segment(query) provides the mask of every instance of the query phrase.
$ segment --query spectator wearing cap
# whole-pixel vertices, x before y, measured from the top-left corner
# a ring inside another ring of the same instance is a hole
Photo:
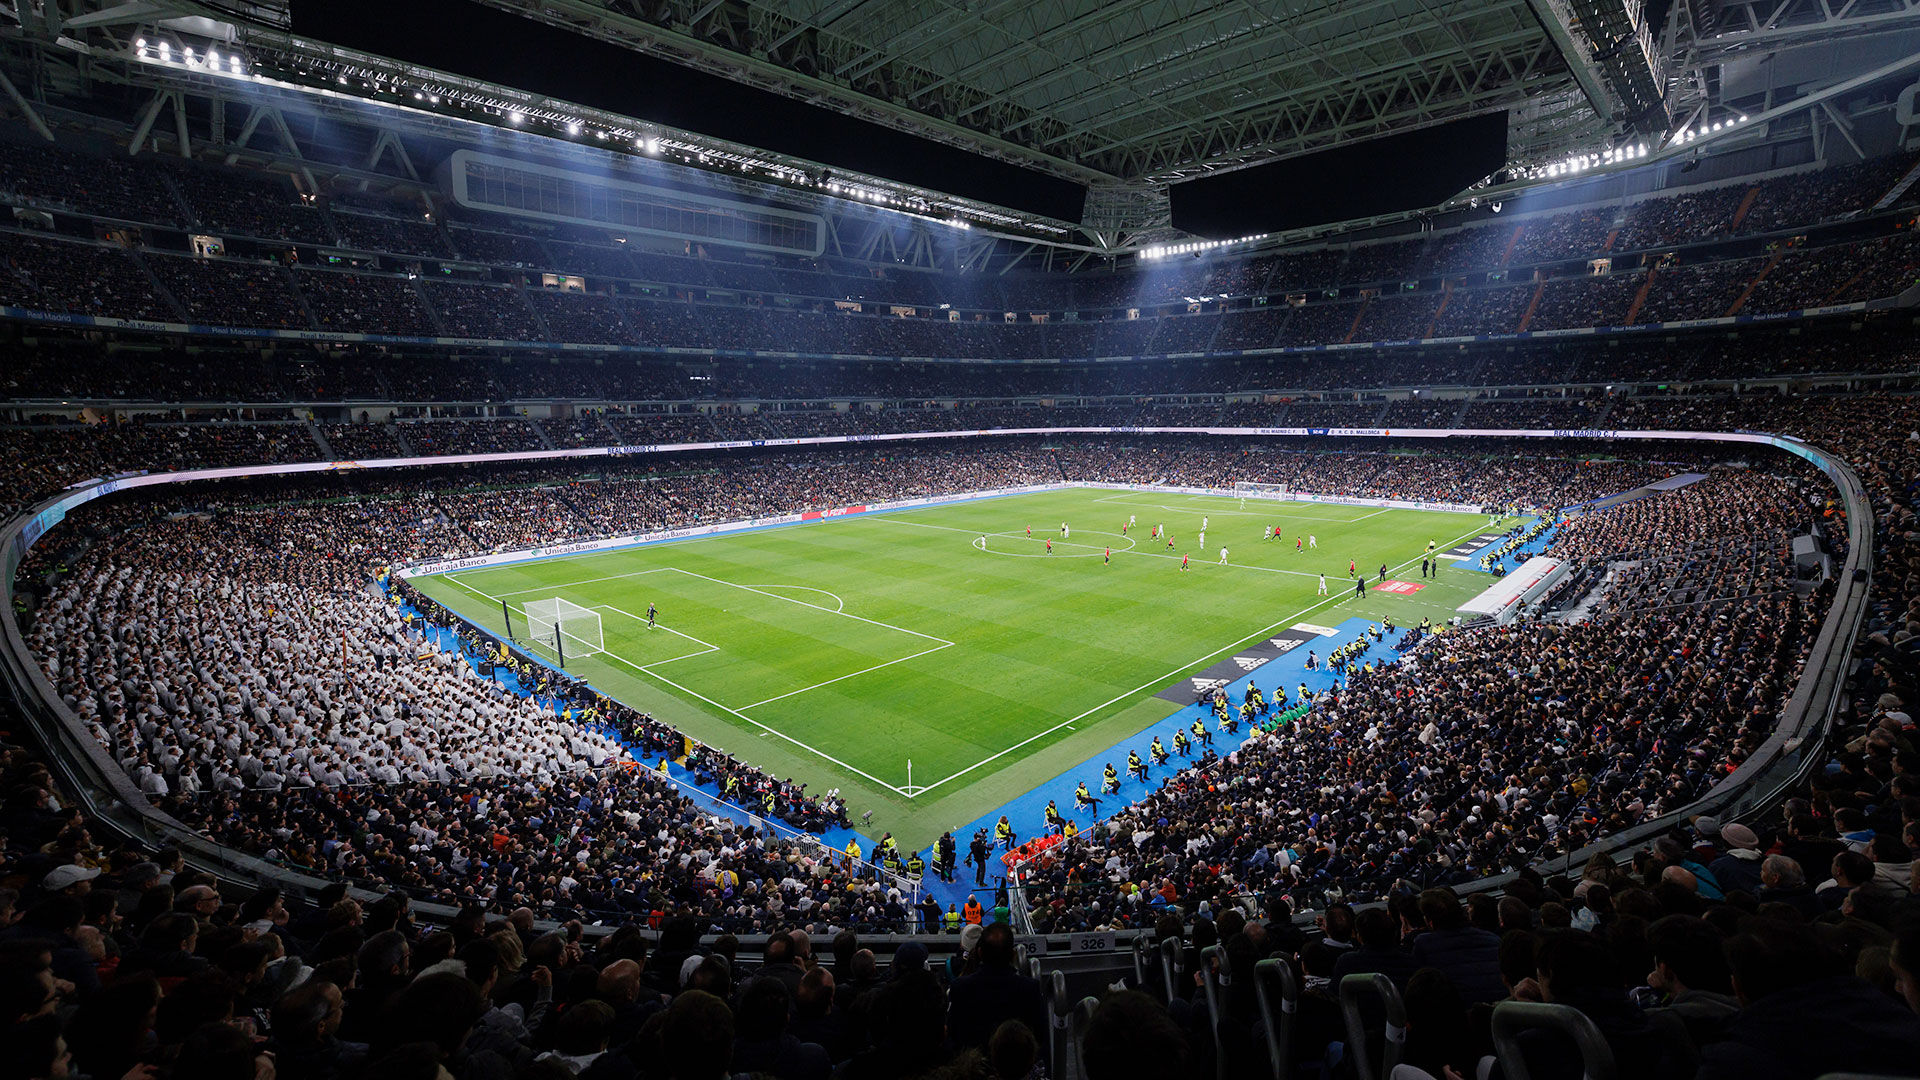
[[[1756,893],[1762,886],[1761,864],[1762,853],[1758,838],[1748,826],[1735,822],[1722,826],[1718,834],[1727,847],[1727,852],[1709,863],[1709,869],[1723,890]]]
[[[100,870],[67,864],[55,868],[42,878],[41,887],[46,895],[63,895],[77,897],[83,896],[91,890],[91,881],[100,875]]]

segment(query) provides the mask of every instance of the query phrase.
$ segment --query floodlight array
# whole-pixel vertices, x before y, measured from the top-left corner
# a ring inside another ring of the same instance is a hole
[[[1189,242],[1177,244],[1150,246],[1141,250],[1139,255],[1143,259],[1158,259],[1213,250],[1231,246],[1250,243],[1265,239],[1271,234],[1263,233],[1228,239]]]

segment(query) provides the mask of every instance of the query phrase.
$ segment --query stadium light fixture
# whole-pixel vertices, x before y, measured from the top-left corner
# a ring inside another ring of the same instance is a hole
[[[521,125],[524,121],[524,115],[518,111],[509,111],[508,116],[509,122],[514,125]]]

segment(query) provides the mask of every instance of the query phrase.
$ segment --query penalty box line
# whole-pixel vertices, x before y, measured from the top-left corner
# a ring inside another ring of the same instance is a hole
[[[1241,645],[1284,627],[1322,607],[1351,599],[1349,593],[1323,599],[1261,630],[1233,642],[1230,647],[1217,650],[1171,671],[1165,675],[1119,695],[1078,715],[1023,740],[946,778],[927,785],[916,787],[911,798],[932,790],[1009,754],[1032,742],[1054,733],[1115,704],[1141,693],[1151,687],[1169,682],[1176,676],[1224,653],[1232,652]],[[1480,533],[1479,526],[1447,545],[1451,546]],[[1411,559],[1391,569],[1396,573],[1418,560]]]
[[[837,765],[846,771],[876,784],[903,798],[911,798],[904,789],[889,783],[863,769],[849,765],[837,757],[834,757],[823,749],[813,748],[794,738],[776,726],[770,726],[770,724],[763,724],[737,709],[731,705],[723,705],[719,701],[715,701],[689,686],[685,686],[663,675],[660,675],[659,671],[653,671],[653,667],[657,667],[663,663],[671,663],[677,659],[687,659],[687,655],[707,655],[707,651],[714,651],[721,651],[717,646],[713,646],[707,642],[703,642],[691,634],[683,634],[678,630],[673,630],[668,626],[659,626],[664,630],[672,630],[673,634],[678,634],[691,642],[698,642],[704,646],[709,646],[706,651],[699,651],[699,653],[688,653],[679,657],[672,657],[672,659],[662,659],[662,661],[654,661],[649,665],[638,665],[629,659],[618,653],[612,653],[612,651],[603,650],[598,654],[617,663],[624,663],[625,667],[630,667],[642,675],[649,676],[649,678],[656,678],[665,684],[681,692],[690,698],[698,698],[702,701],[705,701],[715,709],[719,709],[724,713],[731,713],[740,719],[759,728],[768,734],[781,738],[800,748],[825,761],[831,761],[832,765]],[[489,596],[483,592],[461,580],[456,580],[452,583],[470,592],[476,596],[499,603],[497,596]],[[611,605],[601,605],[601,607],[606,607],[611,611],[617,611],[621,615],[625,615],[630,619],[637,619],[636,615],[627,611],[621,611],[616,607],[611,607]],[[805,607],[814,607],[811,602]],[[722,584],[732,584],[732,582],[722,582]],[[822,607],[822,611],[826,611],[826,607]],[[454,580],[450,576],[447,580]],[[807,690],[812,690],[809,685]],[[854,615],[851,615],[851,619],[854,619]],[[947,642],[948,646],[953,642]],[[930,652],[936,650],[926,650]],[[699,578],[699,575],[694,576]],[[772,594],[767,595],[772,597]],[[799,601],[794,602],[799,604]],[[853,674],[858,676],[858,673]]]
[[[907,789],[891,784],[747,715],[744,710],[754,708],[952,647],[952,641],[777,594],[673,567],[613,576],[628,577],[658,572],[671,571],[889,629],[939,643],[932,647],[738,708],[723,704],[654,670],[658,666],[722,650],[717,646],[688,634],[656,623],[657,627],[704,646],[703,650],[642,665],[604,648],[599,654],[713,706],[896,794],[912,798]],[[468,591],[496,603],[502,600],[450,575],[448,579]],[[611,605],[593,605],[643,622],[642,618]],[[568,587],[562,584],[514,592],[543,592]]]

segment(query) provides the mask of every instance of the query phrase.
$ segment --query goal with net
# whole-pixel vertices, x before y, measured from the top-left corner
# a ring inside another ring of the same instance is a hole
[[[1240,482],[1234,482],[1233,490],[1235,495],[1242,499],[1257,498],[1285,500],[1290,497],[1291,490],[1289,485],[1277,483]]]
[[[560,598],[525,602],[523,611],[526,617],[529,641],[554,653],[563,664],[567,658],[593,655],[604,651],[602,623],[600,613]]]

